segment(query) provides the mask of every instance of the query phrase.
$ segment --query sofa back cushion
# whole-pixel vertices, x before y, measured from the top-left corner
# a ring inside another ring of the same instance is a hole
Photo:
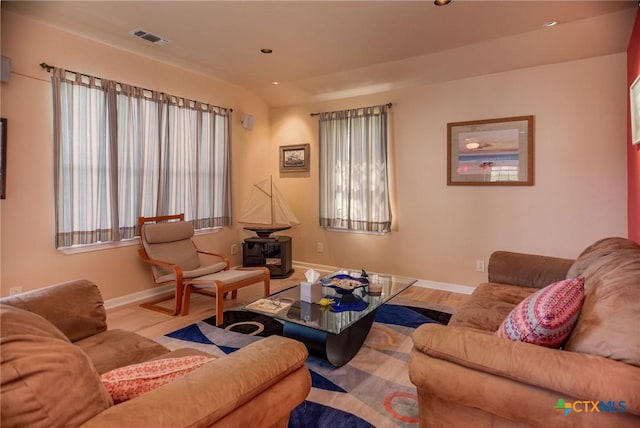
[[[0,426],[57,427],[76,427],[114,404],[101,382],[100,377],[85,354],[78,348],[69,342],[65,335],[46,320],[38,315],[12,306],[0,305],[0,346],[1,421]]]
[[[591,262],[584,272],[585,282],[585,299],[580,317],[565,347],[567,350],[601,356],[640,366],[640,335],[638,331],[640,324],[640,249],[631,248],[612,250]]]
[[[64,334],[73,342],[93,335],[107,329],[106,316],[103,299],[98,287],[90,281],[84,280],[74,280],[7,297],[1,299],[0,303],[13,306],[42,316]]]
[[[576,277],[582,275],[592,263],[616,251],[629,249],[634,250],[640,250],[640,245],[631,240],[619,237],[608,237],[597,241],[589,246],[581,253],[568,270],[566,277],[567,279]]]
[[[567,272],[574,261],[569,259],[505,251],[496,251],[491,254],[488,267],[488,281],[492,283],[511,284],[526,287],[531,287],[540,289],[545,287],[552,283],[568,278]]]

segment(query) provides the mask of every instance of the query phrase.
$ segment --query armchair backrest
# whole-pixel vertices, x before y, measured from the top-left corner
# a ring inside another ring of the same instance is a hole
[[[142,225],[140,234],[143,247],[149,258],[179,265],[184,271],[197,269],[200,265],[199,257],[195,246],[192,240],[194,233],[194,229],[191,223],[183,221],[147,224]],[[156,279],[164,275],[171,274],[173,271],[157,266],[152,266],[153,274]]]
[[[8,305],[40,315],[54,325],[73,342],[77,341],[107,330],[106,312],[102,295],[97,285],[87,280],[73,280],[11,296],[0,299],[0,304]]]

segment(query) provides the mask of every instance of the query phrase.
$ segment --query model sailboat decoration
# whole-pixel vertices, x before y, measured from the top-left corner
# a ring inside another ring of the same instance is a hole
[[[284,197],[273,183],[271,175],[269,177],[259,182],[254,184],[248,203],[239,222],[248,224],[244,229],[256,232],[259,237],[264,238],[269,237],[271,233],[289,229],[294,225],[300,224],[300,222],[289,206]]]

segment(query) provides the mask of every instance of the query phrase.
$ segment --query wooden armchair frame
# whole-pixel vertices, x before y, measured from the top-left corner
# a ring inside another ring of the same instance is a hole
[[[141,247],[138,251],[139,256],[144,263],[173,270],[175,274],[175,278],[167,281],[158,282],[152,272],[152,277],[155,284],[160,285],[164,285],[175,284],[175,292],[170,296],[165,296],[140,304],[141,307],[172,315],[176,315],[181,313],[185,294],[185,280],[183,277],[183,270],[179,265],[165,261],[153,259],[149,257],[142,243],[142,228],[144,224],[166,222],[173,220],[184,221],[184,213],[179,214],[151,217],[139,217],[138,222],[138,232],[141,238]],[[217,257],[227,264],[225,270],[230,270],[230,263],[229,258],[225,255],[198,249],[196,248],[196,253]],[[216,296],[215,292],[204,289],[194,289],[193,292],[204,294],[214,297]],[[159,304],[171,299],[175,299],[174,307],[170,309]],[[233,289],[233,293],[237,295],[237,291]]]

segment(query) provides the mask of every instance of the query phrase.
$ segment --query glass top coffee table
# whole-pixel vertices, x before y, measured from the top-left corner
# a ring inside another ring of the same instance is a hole
[[[340,270],[322,278],[323,284],[321,297],[333,299],[334,304],[322,307],[318,302],[310,303],[301,300],[301,286],[297,285],[274,294],[266,299],[260,299],[246,306],[246,310],[275,318],[284,322],[283,335],[304,342],[310,352],[325,358],[334,366],[342,366],[352,359],[361,347],[373,323],[377,309],[386,302],[413,284],[417,280],[404,277],[368,272],[368,285],[363,285],[350,291],[329,284],[329,279],[337,279],[347,275],[360,279],[362,272],[353,270]]]

